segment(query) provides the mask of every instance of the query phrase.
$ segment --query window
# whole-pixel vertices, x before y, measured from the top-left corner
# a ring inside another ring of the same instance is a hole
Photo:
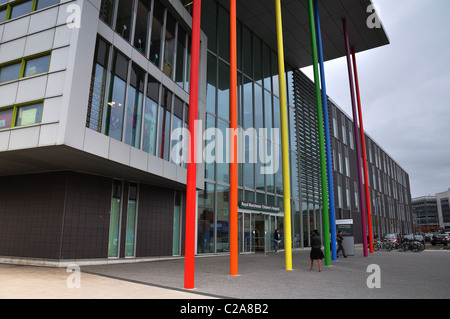
[[[20,63],[16,63],[9,65],[0,68],[0,83],[18,79],[20,77],[21,67],[21,61]]]
[[[40,123],[42,115],[42,108],[43,104],[42,102],[40,103],[34,104],[18,107],[17,113],[17,117],[15,126],[22,126]]]
[[[109,98],[107,108],[107,112],[105,134],[120,141],[122,140],[123,121],[126,89],[126,81],[128,70],[128,60],[123,55],[116,51],[114,51],[114,57]]]
[[[30,125],[39,123],[41,122],[43,106],[43,102],[42,101],[36,102],[19,105],[11,106],[4,108],[0,110],[0,130],[9,128],[13,127]]]
[[[149,16],[151,4],[151,0],[139,0],[137,5],[138,5],[137,11],[135,31],[134,40],[134,46],[138,51],[144,55],[146,54],[147,46],[148,27],[149,23]]]
[[[167,13],[166,28],[165,36],[164,57],[163,72],[170,78],[172,78],[174,65],[175,51],[175,46],[176,42],[175,39],[176,21],[170,13]]]
[[[145,72],[134,64],[132,65],[131,74],[130,85],[128,91],[128,96],[126,116],[126,120],[125,143],[134,147],[138,148],[140,147],[141,129],[141,123],[144,89],[144,78]]]
[[[36,9],[34,10],[39,10],[45,8],[59,3],[59,0],[37,0],[36,3]]]
[[[12,124],[12,120],[14,112],[14,108],[8,108],[10,109],[6,109],[0,110],[0,129],[10,128]]]
[[[111,26],[113,21],[114,9],[115,0],[102,0],[100,10],[100,16],[99,14],[100,19],[106,23],[107,25]]]
[[[5,7],[4,9],[0,9],[0,23],[6,20],[6,16],[7,10]]]
[[[10,14],[9,19],[13,19],[20,16],[24,15],[31,12],[32,10],[33,1],[27,1],[22,3],[14,5],[11,5],[10,10]]]
[[[136,223],[137,209],[138,185],[134,183],[129,183],[129,194],[127,212],[126,232],[125,255],[127,257],[135,257],[135,243]]]
[[[50,54],[46,54],[38,57],[27,58],[9,63],[5,65],[0,67],[0,83],[16,80],[20,78],[31,76],[48,72],[50,63]]]
[[[170,135],[171,113],[172,101],[173,93],[168,90],[167,88],[163,87],[161,99],[160,111],[159,118],[159,146],[160,152],[159,154],[160,158],[167,160],[169,159]]]
[[[9,2],[5,0],[0,0],[0,23],[8,20],[17,18],[35,11],[43,9],[50,6],[58,4],[60,0],[33,0],[23,1],[19,0],[13,1],[15,0]]]
[[[86,127],[90,128],[98,132],[101,132],[102,126],[103,111],[104,105],[105,92],[107,68],[110,46],[105,42],[99,38],[96,46],[94,66],[91,82],[87,118],[86,123]]]
[[[157,154],[156,153],[156,143],[157,123],[159,94],[159,90],[160,84],[153,78],[149,76],[148,79],[147,90],[146,105],[145,103],[143,138],[143,150],[153,155]]]
[[[178,29],[178,41],[177,46],[176,69],[175,80],[178,85],[183,88],[184,88],[184,77],[186,72],[185,71],[185,61],[186,39],[186,31],[179,26]]]
[[[44,56],[28,60],[25,63],[24,77],[31,76],[47,72],[49,68],[50,59],[50,55],[46,55]]]
[[[149,60],[157,66],[160,67],[161,53],[161,43],[162,33],[164,22],[164,13],[165,9],[159,0],[154,0],[153,16],[151,32],[151,43]]]
[[[131,28],[131,24],[133,5],[133,0],[119,0],[116,25],[115,29],[117,33],[121,35],[126,41],[130,41]]]

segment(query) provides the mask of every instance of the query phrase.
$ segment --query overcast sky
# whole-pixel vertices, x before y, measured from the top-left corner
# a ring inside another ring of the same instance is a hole
[[[379,6],[381,20],[390,40],[390,45],[357,54],[357,63],[365,131],[409,174],[412,197],[431,195],[448,190],[450,186],[450,0],[371,0],[374,4]],[[352,109],[349,90],[347,65],[345,57],[325,63],[327,94],[352,118]],[[311,68],[303,70],[312,78]]]

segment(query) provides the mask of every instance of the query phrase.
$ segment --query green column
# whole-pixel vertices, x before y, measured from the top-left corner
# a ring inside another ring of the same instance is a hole
[[[313,2],[312,0],[308,0],[310,27],[311,42],[313,62],[314,76],[317,112],[319,137],[320,160],[321,174],[322,203],[323,217],[323,231],[325,259],[325,266],[331,266],[330,244],[329,213],[328,198],[327,177],[325,149],[324,128],[320,84],[318,65],[318,58],[314,15]]]

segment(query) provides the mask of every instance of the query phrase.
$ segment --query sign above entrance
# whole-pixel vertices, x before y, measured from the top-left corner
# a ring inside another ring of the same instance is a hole
[[[262,211],[267,212],[280,212],[280,207],[262,204],[260,204],[249,202],[240,201],[239,203],[239,207],[242,208],[246,209]]]

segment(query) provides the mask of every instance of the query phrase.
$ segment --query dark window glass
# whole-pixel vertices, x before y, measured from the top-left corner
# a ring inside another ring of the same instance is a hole
[[[148,77],[147,92],[147,96],[157,103],[159,99],[159,87],[160,85],[158,81],[150,76]]]
[[[217,71],[217,61],[216,57],[209,53],[208,52],[207,74],[207,101],[206,108],[208,112],[215,114],[216,112],[216,95],[217,77],[216,79]]]
[[[217,31],[216,33],[217,27],[216,28],[217,20],[217,5],[216,1],[203,1],[202,4],[202,22],[201,20],[202,30],[206,33],[208,40],[208,49],[212,51],[212,52],[216,52],[217,44]]]
[[[10,19],[13,19],[20,16],[30,13],[32,9],[32,1],[29,1],[25,2],[12,6],[11,7]]]
[[[162,30],[164,22],[164,11],[165,9],[159,0],[155,0],[154,4],[153,13],[152,27],[151,34],[151,40],[150,55],[149,60],[157,66],[160,67],[161,55],[161,38]]]
[[[182,29],[179,25],[178,32],[177,54],[176,71],[175,80],[178,85],[184,89],[185,62],[185,58],[186,40],[186,33],[183,28]]]
[[[252,59],[253,61],[252,52],[252,35],[250,31],[250,30],[245,27],[243,27],[242,33],[242,37],[243,63],[243,70],[246,75],[252,78],[253,78],[252,65]]]
[[[59,3],[59,0],[37,0],[36,9],[37,10],[39,10],[50,6],[55,5]]]
[[[45,55],[47,56],[44,56],[28,60],[25,63],[24,77],[30,76],[43,73],[48,72],[49,68],[50,60],[50,55]]]
[[[169,158],[170,136],[170,127],[171,113],[172,97],[173,95],[167,88],[163,87],[161,99],[160,113],[159,124],[159,145],[160,151],[159,156],[167,161]]]
[[[219,43],[218,52],[221,57],[227,61],[229,61],[230,49],[230,37],[229,30],[230,32],[229,13],[220,5],[219,10],[218,19],[218,35]]]
[[[115,0],[102,0],[101,2],[100,13],[99,15],[100,19],[110,26],[112,25],[113,18],[114,12]]]
[[[147,47],[147,40],[149,25],[149,20],[148,22],[149,17],[151,1],[149,0],[139,0],[138,3],[135,32],[134,39],[134,47],[140,52],[145,55]]]
[[[262,65],[261,44],[261,40],[253,34],[253,61],[254,79],[258,84],[262,85]]]
[[[17,79],[20,77],[21,63],[18,63],[6,66],[0,68],[0,83]]]
[[[174,65],[175,49],[175,39],[176,21],[170,13],[167,13],[166,27],[164,52],[164,58],[163,71],[168,77],[172,78]]]
[[[116,25],[115,29],[117,33],[121,35],[126,41],[130,41],[131,28],[131,24],[133,4],[133,0],[119,0]]]

